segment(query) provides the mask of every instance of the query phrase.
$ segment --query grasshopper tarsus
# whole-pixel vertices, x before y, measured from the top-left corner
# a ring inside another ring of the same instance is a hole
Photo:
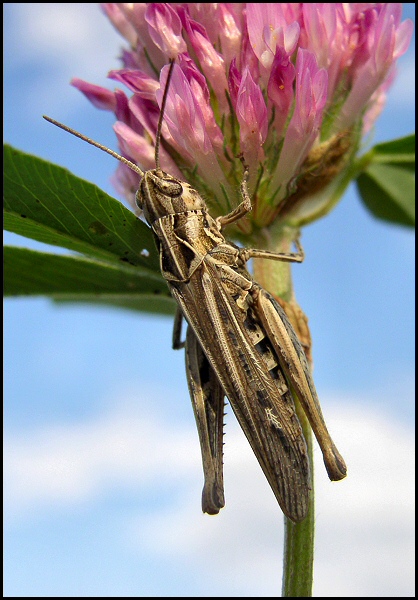
[[[338,481],[344,479],[347,475],[347,468],[344,460],[337,449],[332,442],[328,453],[324,453],[324,462],[330,481]]]

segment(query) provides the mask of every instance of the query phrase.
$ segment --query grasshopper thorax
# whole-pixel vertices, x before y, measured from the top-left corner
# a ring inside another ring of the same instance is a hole
[[[158,168],[145,172],[136,195],[136,201],[138,206],[143,212],[147,222],[151,225],[157,220],[172,214],[179,214],[191,211],[195,211],[206,210],[206,205],[198,192],[187,183],[179,180]]]

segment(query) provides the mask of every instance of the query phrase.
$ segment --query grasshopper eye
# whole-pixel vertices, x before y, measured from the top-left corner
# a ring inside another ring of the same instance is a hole
[[[182,195],[183,191],[183,187],[177,180],[171,179],[165,179],[158,177],[154,177],[154,182],[156,187],[165,195],[170,197],[174,197]]]

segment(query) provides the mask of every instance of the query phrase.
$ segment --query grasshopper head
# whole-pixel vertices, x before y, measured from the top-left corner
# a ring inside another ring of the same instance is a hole
[[[147,222],[151,225],[156,220],[171,214],[178,214],[195,210],[205,210],[206,206],[203,200],[198,193],[190,185],[175,178],[160,169],[146,171],[141,181],[139,189],[136,195],[136,201],[140,209],[142,209]]]

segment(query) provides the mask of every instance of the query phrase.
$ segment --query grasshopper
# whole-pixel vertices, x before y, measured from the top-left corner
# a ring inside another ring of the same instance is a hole
[[[294,522],[302,521],[308,513],[311,476],[306,443],[295,409],[293,394],[297,397],[309,421],[322,451],[325,464],[330,480],[340,480],[346,476],[346,465],[330,436],[323,417],[306,357],[298,338],[283,309],[270,294],[253,280],[246,267],[247,260],[255,258],[301,262],[305,255],[297,239],[295,253],[275,253],[264,250],[241,248],[226,240],[222,232],[226,226],[239,220],[251,210],[251,201],[247,187],[248,169],[245,165],[241,188],[242,202],[230,214],[212,219],[202,197],[188,184],[163,171],[158,164],[162,122],[174,61],[170,67],[163,98],[155,145],[155,169],[143,172],[138,166],[109,149],[49,117],[44,117],[50,122],[105,151],[127,165],[141,177],[136,201],[153,232],[160,257],[161,272],[177,305],[173,336],[173,349],[185,347],[186,373],[200,440],[204,475],[202,507],[204,513],[217,514],[224,505],[223,466],[223,432],[224,400],[226,396],[285,515]],[[180,341],[181,326],[184,317],[188,324],[185,342]]]

